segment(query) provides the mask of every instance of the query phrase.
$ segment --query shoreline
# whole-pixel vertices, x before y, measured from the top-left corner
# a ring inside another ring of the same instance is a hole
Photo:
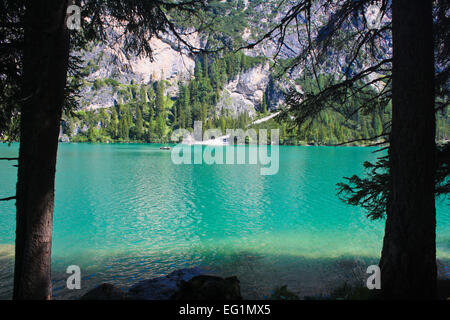
[[[279,144],[278,146],[305,147],[334,147],[332,148],[341,147],[352,147],[375,148],[384,148],[390,146],[387,142],[379,145],[351,143],[334,145],[330,144],[314,143],[305,143],[299,144],[293,144],[287,143]],[[164,145],[175,146],[179,143],[169,142],[145,142],[135,141],[121,142],[117,141],[111,142],[93,142],[81,141],[77,142],[67,141],[58,141],[58,145],[71,144],[84,144],[107,145],[112,145],[116,144],[121,145],[128,145],[132,144],[141,145]],[[185,144],[188,145],[194,145],[217,146],[236,146],[249,145],[247,144],[239,144],[217,145],[209,144],[205,143],[193,144]],[[20,141],[0,141],[1,144],[10,144],[8,145],[20,144]],[[441,146],[449,143],[449,139],[444,141],[436,141],[436,146]]]
[[[199,270],[194,275],[211,275],[225,278],[235,276],[239,279],[242,296],[244,300],[271,300],[273,293],[284,286],[301,300],[308,299],[327,299],[342,288],[354,288],[361,287],[367,277],[365,270],[368,263],[376,265],[378,260],[370,259],[363,259],[359,260],[342,257],[343,258],[323,261],[307,260],[303,261],[300,259],[303,264],[296,266],[288,263],[285,267],[273,266],[262,272],[257,270],[251,273],[242,271],[243,265],[228,270],[229,262],[224,261],[218,266],[199,265],[195,264],[168,269],[164,271],[150,274],[143,274],[139,277],[122,273],[118,270],[109,270],[108,266],[97,268],[82,272],[82,285],[81,290],[69,290],[65,287],[67,275],[61,267],[52,266],[52,272],[53,300],[77,300],[87,293],[105,283],[109,284],[127,293],[132,288],[145,283],[154,287],[155,280],[166,280],[158,283],[164,284],[169,278],[171,274],[184,270]],[[5,274],[5,269],[0,276],[4,280],[0,289],[0,300],[10,299],[12,294],[12,284],[13,260],[8,258],[8,264],[11,270],[10,274]],[[438,281],[450,281],[449,277],[444,272],[449,261],[437,259],[438,269]],[[136,267],[140,263],[134,263]],[[275,271],[277,277],[273,277]],[[304,265],[305,261],[310,263]]]
[[[69,145],[82,144],[91,145],[89,144],[96,145],[162,145],[175,146],[179,144],[170,142],[165,143],[163,142],[151,143],[134,141],[126,142],[65,142],[59,141],[57,145]],[[386,145],[377,146],[369,145],[340,145],[318,144],[280,144],[277,146],[290,147],[328,147],[332,148],[343,147],[350,147],[373,148],[382,148]],[[194,145],[210,146],[218,147],[235,146],[250,146],[247,144],[240,144],[220,145],[200,144],[196,144]],[[13,142],[4,141],[0,142],[0,143],[5,144],[12,144],[10,145],[20,144],[20,142],[16,141]],[[187,145],[193,145],[195,144],[184,144]]]

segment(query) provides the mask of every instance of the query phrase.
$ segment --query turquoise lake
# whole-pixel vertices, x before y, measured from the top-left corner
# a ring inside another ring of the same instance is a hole
[[[237,275],[240,280],[244,298],[266,298],[275,287],[284,285],[301,296],[324,293],[345,281],[363,281],[366,267],[379,261],[384,231],[384,221],[369,221],[364,210],[344,204],[336,196],[336,185],[345,176],[363,173],[363,162],[379,156],[375,148],[341,147],[299,147],[281,146],[279,152],[279,171],[277,175],[265,176],[260,175],[260,165],[176,165],[171,162],[171,151],[160,150],[160,145],[118,144],[60,144],[57,167],[53,243],[53,267],[54,295],[56,299],[79,297],[87,290],[103,282],[115,283],[125,288],[140,280],[165,275],[180,268],[197,267],[222,276]],[[10,298],[12,292],[13,250],[15,231],[15,202],[0,202],[0,299]],[[450,212],[448,198],[437,199],[437,252],[441,276],[448,276],[447,267],[450,260]],[[0,161],[0,198],[14,195],[17,171],[12,162]],[[65,288],[66,268],[70,265],[79,265],[82,272],[82,290],[72,291]],[[2,144],[0,148],[0,158],[17,156],[19,146]],[[244,146],[228,148],[249,148]]]

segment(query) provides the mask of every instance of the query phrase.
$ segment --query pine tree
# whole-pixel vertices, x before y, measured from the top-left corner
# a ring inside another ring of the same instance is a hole
[[[166,124],[166,120],[162,114],[161,114],[157,116],[156,123],[156,134],[160,141],[163,141],[166,133],[166,128],[167,128]]]
[[[219,119],[220,123],[220,127],[223,134],[227,133],[226,132],[226,121],[224,116],[222,114]]]
[[[265,91],[263,95],[262,108],[262,112],[265,116],[266,115],[268,111],[267,108],[268,107],[267,104],[267,99]]]
[[[100,117],[101,127],[102,129],[106,129],[109,125],[109,117],[105,109],[102,109],[100,112]]]
[[[384,297],[392,299],[435,299],[437,295],[436,234],[435,184],[436,162],[435,127],[435,83],[433,9],[433,0],[419,1],[393,0],[392,5],[393,62],[392,77],[393,93],[392,97],[393,113],[389,153],[390,187],[385,234],[380,264],[382,276],[381,285]]]
[[[152,87],[149,87],[147,90],[148,103],[149,102],[154,102],[155,97],[155,93]]]
[[[201,62],[197,60],[195,64],[194,70],[194,74],[195,80],[200,81],[203,77],[203,66]]]
[[[164,92],[164,85],[162,81],[158,81],[156,85],[156,95],[155,99],[156,115],[157,116],[164,113],[165,112],[164,99],[165,101]]]
[[[146,87],[143,85],[141,85],[140,90],[140,99],[142,103],[147,103],[148,100]]]
[[[141,140],[143,136],[144,129],[143,124],[143,120],[142,113],[139,106],[138,108],[137,106],[136,115],[136,138],[139,140]]]
[[[108,132],[110,136],[114,139],[117,139],[118,137],[118,129],[119,121],[115,106],[114,108],[113,106],[111,116],[111,121],[109,125]]]
[[[243,71],[247,69],[249,67],[248,62],[247,56],[243,54],[241,54],[241,66],[240,64],[241,71]]]
[[[154,138],[154,111],[152,106],[150,104],[149,109],[149,120],[148,133],[148,137],[147,141],[150,143],[152,143]]]
[[[126,116],[122,116],[119,122],[119,135],[120,139],[124,141],[128,141],[129,139],[129,130],[128,121]]]
[[[179,96],[176,103],[176,107],[178,115],[178,117],[177,122],[180,128],[185,128],[188,126],[186,117],[187,107],[189,103],[189,89],[186,85],[185,87],[180,81],[179,86]]]
[[[378,136],[382,134],[383,132],[383,125],[381,119],[381,118],[378,112],[377,112],[374,117],[374,122],[373,126],[375,133],[376,136]]]
[[[188,102],[185,109],[185,128],[191,128],[193,124],[192,111],[192,109],[190,103]]]

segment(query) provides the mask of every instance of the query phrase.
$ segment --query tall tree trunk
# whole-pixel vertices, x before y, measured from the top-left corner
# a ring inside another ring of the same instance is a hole
[[[436,297],[436,248],[435,244],[436,216],[434,192],[434,182],[436,149],[435,142],[434,81],[434,72],[432,0],[392,0],[393,26],[393,106],[392,129],[390,140],[391,196],[387,210],[387,217],[382,256],[380,263],[383,296],[390,299],[432,299]]]
[[[69,46],[69,35],[66,22],[67,1],[55,0],[30,0],[26,3],[24,60],[23,69],[23,101],[21,109],[20,143],[17,191],[16,243],[15,250],[14,299],[51,299],[51,251],[54,201],[54,186],[58,139],[68,66]]]

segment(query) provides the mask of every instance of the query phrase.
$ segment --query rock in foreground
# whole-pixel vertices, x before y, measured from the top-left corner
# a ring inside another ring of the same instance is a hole
[[[141,281],[133,285],[129,290],[129,295],[131,299],[138,300],[169,300],[180,288],[180,284],[184,281],[188,281],[194,277],[203,273],[203,270],[196,268],[191,268],[189,269],[183,269],[177,270],[165,276]]]
[[[81,300],[125,300],[126,298],[126,293],[121,289],[111,284],[105,283],[91,290],[81,297]]]
[[[236,277],[223,278],[214,276],[201,275],[195,277],[188,281],[180,283],[180,290],[171,298],[175,300],[242,300],[239,281]]]
[[[127,292],[111,284],[103,284],[91,290],[82,297],[81,300],[172,300],[242,300],[239,281],[236,277],[224,278],[208,275],[204,275],[203,270],[195,268],[189,269],[181,269],[173,272],[166,276],[141,281],[133,285]]]

